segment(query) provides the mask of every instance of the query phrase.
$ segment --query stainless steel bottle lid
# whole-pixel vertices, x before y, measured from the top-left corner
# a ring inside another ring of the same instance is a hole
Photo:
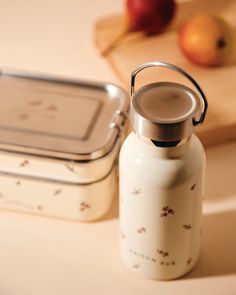
[[[195,126],[201,124],[204,120],[207,107],[207,101],[203,92],[195,80],[191,76],[181,69],[170,64],[159,62],[153,62],[149,63],[146,63],[137,68],[132,74],[131,79],[131,124],[136,133],[152,140],[164,142],[171,142],[180,140],[187,137],[193,133]],[[183,85],[170,82],[158,82],[146,85],[135,93],[134,94],[135,78],[138,73],[144,69],[152,66],[165,67],[180,73],[190,80],[200,94],[202,99],[202,104],[199,96],[191,89]],[[200,112],[200,118],[198,118]]]

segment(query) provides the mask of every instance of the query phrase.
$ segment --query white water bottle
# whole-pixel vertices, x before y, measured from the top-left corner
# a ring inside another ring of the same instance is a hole
[[[197,262],[200,250],[203,185],[205,165],[205,153],[201,143],[194,133],[195,126],[200,125],[204,120],[207,108],[207,101],[203,92],[195,80],[183,70],[170,64],[159,62],[151,62],[142,65],[133,72],[131,78],[131,124],[134,131],[129,135],[123,144],[120,155],[120,246],[122,259],[129,268],[148,278],[162,280],[167,280],[179,277],[190,271]],[[142,70],[151,66],[163,67],[176,71],[191,81],[198,93],[198,95],[191,89],[183,85],[170,82],[158,82],[146,85],[134,94],[135,77]]]

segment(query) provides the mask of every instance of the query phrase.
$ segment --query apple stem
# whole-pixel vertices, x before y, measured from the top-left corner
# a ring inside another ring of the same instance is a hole
[[[125,29],[119,33],[120,34],[116,36],[116,38],[111,41],[106,48],[101,51],[101,55],[105,57],[110,54],[110,52],[116,48],[118,46],[119,46],[122,41],[129,31],[127,28]]]

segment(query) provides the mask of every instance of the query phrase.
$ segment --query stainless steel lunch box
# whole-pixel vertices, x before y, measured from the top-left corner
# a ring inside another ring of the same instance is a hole
[[[125,132],[127,114],[129,103],[126,93],[118,87],[112,84],[93,83],[29,74],[22,72],[3,70],[0,77],[0,208],[74,220],[89,221],[97,219],[107,212],[117,191],[117,182],[116,161]]]

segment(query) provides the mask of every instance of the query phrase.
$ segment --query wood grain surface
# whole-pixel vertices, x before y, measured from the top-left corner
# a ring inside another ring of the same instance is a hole
[[[236,60],[234,56],[227,64],[221,67],[202,67],[194,65],[187,60],[180,50],[178,44],[177,30],[181,23],[192,15],[203,12],[208,12],[220,15],[236,27],[236,0],[193,0],[185,2],[179,4],[175,19],[166,32],[162,34],[150,37],[145,37],[139,33],[134,33],[126,35],[122,40],[117,47],[112,50],[106,57],[111,66],[118,76],[127,90],[129,89],[130,77],[131,72],[139,65],[145,62],[152,61],[164,61],[169,62],[181,67],[193,76],[198,82],[204,91],[208,99],[209,107],[206,119],[203,125],[197,128],[197,133],[205,146],[214,144],[236,138]],[[124,15],[116,15],[114,16],[106,16],[98,20],[94,25],[95,40],[97,47],[100,52],[104,50],[109,44],[119,36],[126,26],[126,19]],[[143,72],[137,79],[137,88],[142,85],[156,81],[174,81],[192,87],[184,78],[177,74],[163,69],[152,68]]]

